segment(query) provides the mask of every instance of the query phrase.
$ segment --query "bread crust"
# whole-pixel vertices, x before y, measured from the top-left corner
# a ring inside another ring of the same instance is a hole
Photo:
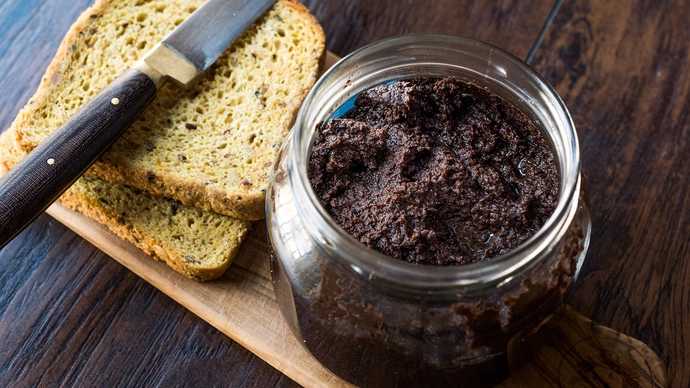
[[[223,251],[221,260],[209,262],[189,260],[184,259],[191,253],[172,249],[165,244],[161,235],[147,234],[138,228],[136,224],[118,221],[119,216],[102,204],[95,203],[86,196],[80,193],[78,187],[73,187],[60,197],[59,202],[68,207],[102,224],[119,237],[133,244],[150,256],[165,263],[177,272],[185,276],[198,281],[207,281],[216,279],[223,275],[232,262],[238,251],[242,242],[251,229],[252,223],[248,221],[243,222],[236,235],[225,237],[234,241],[229,245],[230,249]],[[101,185],[117,185],[102,181]],[[76,184],[87,185],[83,181]],[[165,201],[163,198],[157,201]]]

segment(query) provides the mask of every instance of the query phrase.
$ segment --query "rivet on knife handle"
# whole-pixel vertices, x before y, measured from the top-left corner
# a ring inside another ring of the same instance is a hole
[[[4,246],[60,196],[121,134],[153,99],[156,93],[156,85],[148,76],[134,69],[129,69],[89,102],[66,122],[38,145],[35,149],[0,180],[0,247]]]

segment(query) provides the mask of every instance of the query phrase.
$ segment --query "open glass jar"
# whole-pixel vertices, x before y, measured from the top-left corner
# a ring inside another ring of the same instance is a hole
[[[588,200],[580,169],[579,149],[573,122],[558,95],[539,75],[518,59],[499,49],[468,38],[428,34],[403,36],[376,42],[344,58],[321,78],[303,104],[292,132],[282,147],[271,177],[266,206],[269,238],[273,251],[271,265],[275,292],[282,312],[298,340],[326,367],[349,382],[362,386],[404,386],[415,385],[492,386],[507,378],[507,344],[519,331],[536,329],[558,308],[581,265],[589,242],[590,222]],[[443,267],[412,264],[392,259],[359,243],[338,226],[319,203],[307,178],[308,159],[318,124],[343,110],[343,105],[360,92],[383,83],[416,76],[439,77],[453,76],[487,88],[518,107],[537,125],[554,154],[559,176],[559,200],[554,214],[535,235],[510,252],[489,261],[460,266]]]

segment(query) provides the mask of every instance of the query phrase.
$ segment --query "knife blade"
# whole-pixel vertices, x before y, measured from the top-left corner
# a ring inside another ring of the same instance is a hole
[[[169,80],[183,87],[188,87],[253,23],[274,4],[277,0],[209,0],[132,66],[99,93],[43,141],[0,180],[0,248],[2,248],[48,207],[82,175],[107,148],[112,145],[154,98],[158,90]]]

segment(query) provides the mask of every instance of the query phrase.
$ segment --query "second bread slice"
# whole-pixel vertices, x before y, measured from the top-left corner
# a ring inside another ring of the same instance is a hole
[[[251,221],[241,220],[188,206],[174,200],[153,196],[140,190],[90,177],[82,177],[64,194],[60,197],[59,202],[103,224],[120,237],[132,243],[148,254],[165,262],[176,271],[195,280],[210,280],[220,277],[230,265],[242,242],[251,227]],[[22,155],[13,144],[11,131],[0,135],[0,175],[4,174],[18,162]]]

